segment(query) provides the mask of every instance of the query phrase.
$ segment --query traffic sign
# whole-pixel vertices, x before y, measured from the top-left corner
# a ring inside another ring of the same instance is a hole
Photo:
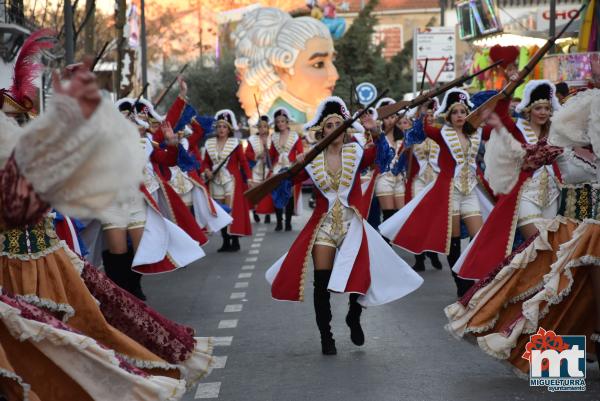
[[[456,39],[454,27],[428,27],[430,28],[419,29],[415,31],[416,37],[415,45],[417,66],[417,80],[421,81],[423,74],[422,64],[423,66],[425,59],[429,59],[427,75],[432,84],[436,82],[448,82],[456,79]]]
[[[376,87],[372,84],[368,82],[364,82],[356,86],[356,93],[359,101],[363,106],[368,104],[374,100],[375,100],[378,94]]]

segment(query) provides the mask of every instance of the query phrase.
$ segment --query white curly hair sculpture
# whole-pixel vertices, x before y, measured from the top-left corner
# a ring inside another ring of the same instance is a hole
[[[240,78],[240,85],[237,95],[243,109],[249,118],[251,124],[256,122],[259,113],[271,115],[276,108],[285,107],[291,111],[292,119],[299,123],[303,123],[311,119],[319,103],[325,98],[331,95],[339,76],[333,63],[335,56],[333,41],[327,27],[320,21],[310,17],[293,18],[281,9],[264,7],[254,10],[245,15],[231,36],[236,50],[235,65]],[[255,102],[255,96],[258,102],[258,111]]]

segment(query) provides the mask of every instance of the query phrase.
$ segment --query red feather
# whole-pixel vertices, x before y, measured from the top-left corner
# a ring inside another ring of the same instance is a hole
[[[15,63],[13,81],[12,85],[8,90],[18,103],[22,103],[26,97],[32,99],[35,96],[36,88],[34,82],[43,66],[38,60],[38,56],[41,50],[54,47],[56,32],[51,29],[41,29],[31,34],[25,41],[22,47]]]

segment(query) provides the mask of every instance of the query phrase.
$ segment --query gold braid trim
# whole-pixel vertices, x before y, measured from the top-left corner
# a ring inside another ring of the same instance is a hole
[[[449,188],[448,215],[447,233],[446,240],[445,254],[448,255],[450,251],[452,231],[452,212],[453,206],[452,208],[453,196],[454,184],[454,180],[455,179],[451,178]]]
[[[302,271],[301,273],[299,289],[299,301],[304,302],[304,297],[305,283],[308,266],[309,260],[319,229],[327,216],[327,213],[324,213],[322,217],[321,217],[312,234],[306,254],[304,258]]]

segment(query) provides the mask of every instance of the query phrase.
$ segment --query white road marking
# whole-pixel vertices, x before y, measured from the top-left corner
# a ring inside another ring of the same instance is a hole
[[[259,226],[258,231],[263,231],[261,232],[267,231],[267,227],[260,227]]]
[[[245,298],[246,294],[245,292],[233,292],[230,297],[230,299],[241,299]]]
[[[243,305],[241,304],[233,304],[229,305],[226,305],[226,306],[224,310],[225,313],[230,313],[241,312],[243,308]]]
[[[213,382],[211,383],[201,383],[199,384],[194,397],[196,399],[207,399],[218,398],[220,392],[221,382]]]
[[[254,270],[255,268],[255,266],[253,265],[243,265],[241,269],[244,270]]]
[[[258,243],[254,244],[251,244],[251,248],[260,248],[262,244],[263,243]]]
[[[247,282],[236,282],[234,288],[238,289],[241,288],[248,288],[249,283]]]
[[[253,239],[253,242],[260,242],[264,241],[265,238],[263,237],[257,237]]]
[[[251,278],[252,277],[252,273],[240,273],[239,275],[238,273],[238,278],[241,279]]]
[[[238,319],[232,319],[230,320],[221,320],[218,325],[218,329],[225,329],[232,328],[236,328],[238,323]]]
[[[212,337],[213,341],[212,342],[214,347],[219,346],[231,346],[233,338],[233,336],[225,336],[223,337]]]
[[[255,236],[258,237],[263,237],[267,234],[264,232],[258,232],[260,233],[256,233]]]
[[[256,262],[258,259],[258,257],[250,257],[246,258],[244,262]]]
[[[261,252],[258,250],[251,250],[247,253],[250,255],[257,255]]]
[[[213,356],[211,368],[214,369],[221,369],[225,368],[228,356]]]

